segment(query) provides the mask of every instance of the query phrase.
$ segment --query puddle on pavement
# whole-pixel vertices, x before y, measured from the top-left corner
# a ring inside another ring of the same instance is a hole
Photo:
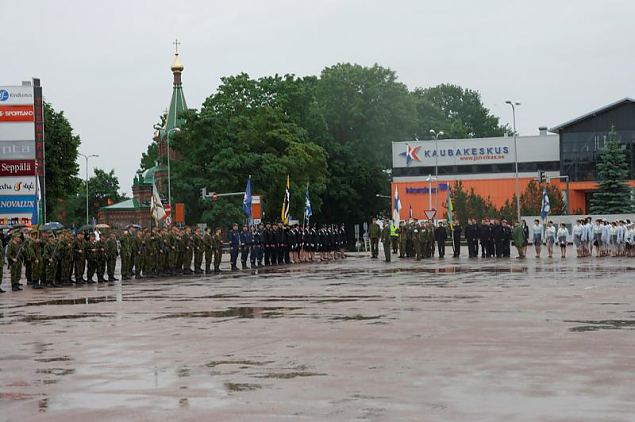
[[[359,314],[351,316],[343,316],[335,317],[331,318],[331,320],[340,321],[361,320],[375,320],[383,318],[385,315],[370,316],[366,316]]]
[[[271,318],[275,318],[283,316],[285,312],[301,309],[303,309],[298,307],[231,307],[227,309],[219,311],[202,311],[175,313],[168,314],[154,318],[155,319],[186,318]]]
[[[253,366],[261,366],[273,363],[273,361],[262,361],[240,360],[223,360],[219,361],[214,361],[208,362],[205,366],[212,368],[217,366],[224,365],[230,365]]]
[[[107,302],[117,302],[117,296],[101,296],[99,297],[90,297],[67,299],[56,299],[39,302],[29,302],[20,306],[29,307],[37,306],[60,305],[81,305],[98,303]]]
[[[48,398],[42,398],[44,399],[40,399],[38,403],[38,411],[41,413],[45,413],[48,408]]]
[[[42,358],[35,358],[34,360],[38,362],[46,363],[51,362],[56,362],[69,361],[73,360],[69,357],[67,356],[62,356],[62,357]]]
[[[37,369],[36,372],[38,374],[46,374],[60,376],[70,375],[75,373],[75,369],[59,368],[47,368],[43,369]]]
[[[96,318],[111,317],[114,315],[111,313],[76,313],[78,314],[55,315],[27,315],[17,321],[24,322],[42,322],[56,320],[81,319],[84,318]]]
[[[227,382],[225,383],[224,384],[225,388],[230,392],[253,391],[262,388],[262,386],[258,384],[240,383],[235,383]]]
[[[326,373],[304,372],[290,372],[288,373],[272,373],[263,375],[255,376],[256,378],[271,379],[292,379],[298,377],[326,376]]]
[[[585,325],[576,326],[576,327],[569,328],[569,331],[574,332],[583,332],[605,330],[630,329],[631,330],[635,329],[635,320],[596,320],[598,321],[590,320],[566,320],[563,322],[583,324]]]

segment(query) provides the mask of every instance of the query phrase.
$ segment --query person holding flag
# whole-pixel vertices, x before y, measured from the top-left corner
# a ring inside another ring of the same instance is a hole
[[[157,227],[160,227],[160,223],[166,218],[167,214],[164,208],[159,194],[155,183],[153,183],[153,188],[151,200],[151,204],[150,208],[151,210],[151,214],[156,223]]]

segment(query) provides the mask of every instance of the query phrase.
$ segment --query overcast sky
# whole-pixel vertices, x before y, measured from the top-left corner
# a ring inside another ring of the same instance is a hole
[[[504,103],[507,98],[523,103],[517,113],[517,125],[521,134],[534,134],[542,124],[551,127],[621,98],[635,95],[635,1],[540,0],[524,1],[503,0],[405,1],[334,0],[174,1],[0,1],[2,44],[0,51],[0,85],[12,85],[35,76],[42,79],[45,97],[58,110],[63,110],[82,141],[80,152],[100,155],[93,164],[105,169],[115,168],[123,191],[128,192],[141,157],[152,137],[154,123],[169,103],[173,79],[170,71],[175,37],[182,41],[183,85],[189,108],[199,108],[203,100],[217,88],[221,77],[245,71],[254,77],[275,74],[315,75],[328,65],[345,62],[391,67],[410,89],[451,82],[480,92],[486,106],[505,123],[511,123],[511,111]]]

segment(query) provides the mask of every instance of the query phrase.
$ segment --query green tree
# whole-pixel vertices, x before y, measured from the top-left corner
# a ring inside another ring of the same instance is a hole
[[[628,166],[625,155],[613,126],[609,132],[597,165],[598,189],[592,196],[590,206],[590,212],[593,214],[614,214],[629,213],[633,211],[633,204],[631,198],[631,190],[626,182],[628,179]]]
[[[324,192],[326,179],[327,157],[325,150],[310,139],[308,131],[296,123],[300,115],[298,110],[290,110],[301,101],[292,101],[297,87],[303,83],[292,76],[268,78],[254,80],[245,74],[224,78],[217,92],[206,100],[200,112],[191,111],[185,116],[187,122],[180,133],[174,137],[172,144],[183,158],[174,164],[172,189],[175,200],[187,203],[186,218],[188,222],[205,221],[214,225],[227,224],[220,215],[220,210],[232,218],[243,215],[241,209],[241,198],[230,199],[222,198],[216,203],[200,200],[199,188],[206,187],[209,191],[222,192],[243,191],[248,175],[252,176],[253,193],[263,196],[263,207],[266,218],[270,220],[279,219],[286,177],[291,176],[291,215],[296,218],[303,216],[304,192],[306,184],[310,183],[314,198],[314,210],[319,210],[321,206],[320,194]]]
[[[479,222],[487,217],[492,217],[498,214],[497,210],[489,198],[484,198],[476,193],[472,187],[469,191],[466,191],[461,181],[456,181],[452,187],[452,192],[454,212],[453,218],[465,226],[468,218],[474,218]],[[447,210],[446,215],[447,218]]]
[[[73,129],[70,123],[64,115],[63,111],[57,112],[51,104],[44,102],[45,143],[46,165],[45,173],[46,179],[46,201],[47,221],[61,220],[61,215],[66,213],[64,198],[75,195],[80,186],[77,176],[79,169],[77,161],[79,146],[81,142],[79,136],[73,134]]]
[[[543,188],[537,181],[532,180],[521,194],[520,199],[521,211],[521,215],[540,215],[542,207],[543,193]],[[562,193],[557,186],[551,184],[547,184],[544,186],[547,190],[547,194],[549,198],[550,210],[550,215],[563,215],[565,208]],[[512,200],[514,215],[516,215],[516,200],[515,194]]]
[[[99,208],[119,202],[127,198],[119,192],[119,181],[113,170],[107,172],[95,167],[93,176],[89,179],[88,188],[88,197],[89,219],[96,218]],[[68,195],[64,200],[65,206],[65,212],[61,221],[68,225],[74,224],[77,226],[84,224],[86,217],[86,184],[84,180],[78,180],[79,188],[75,194]]]
[[[499,118],[493,115],[483,104],[479,92],[451,84],[442,84],[428,88],[416,88],[412,94],[417,104],[418,118],[416,132],[417,136],[422,139],[430,138],[430,129],[437,131],[442,130],[447,138],[461,138],[501,136],[507,133],[511,133],[508,127],[500,125]]]

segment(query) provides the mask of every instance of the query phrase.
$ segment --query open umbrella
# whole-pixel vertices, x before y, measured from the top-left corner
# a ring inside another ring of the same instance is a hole
[[[40,227],[40,231],[55,231],[63,229],[64,227],[65,226],[58,222],[48,222]]]
[[[110,227],[109,225],[104,223],[100,223],[100,224],[95,225],[95,228],[100,229],[110,229]]]
[[[137,224],[128,224],[125,228],[128,230],[132,229],[130,228],[137,229],[141,229],[141,226]]]
[[[94,231],[95,226],[94,226],[91,224],[85,224],[78,229],[81,231]]]

